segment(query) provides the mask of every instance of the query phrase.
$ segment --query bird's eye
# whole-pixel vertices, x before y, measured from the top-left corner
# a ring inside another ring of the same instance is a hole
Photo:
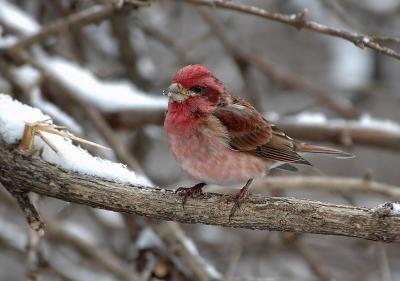
[[[192,87],[191,86],[190,91],[197,93],[199,93],[203,91],[203,87],[198,85]]]

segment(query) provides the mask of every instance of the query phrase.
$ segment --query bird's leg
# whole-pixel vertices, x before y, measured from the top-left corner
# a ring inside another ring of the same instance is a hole
[[[202,188],[207,184],[202,182],[203,183],[198,183],[195,185],[191,187],[180,187],[174,192],[176,193],[183,197],[182,202],[182,203],[183,209],[188,198],[192,198],[197,194],[201,194],[202,192]]]
[[[249,188],[253,180],[253,178],[250,178],[246,183],[240,190],[237,194],[233,196],[232,201],[233,199],[234,204],[232,208],[229,216],[229,220],[230,220],[238,209],[240,209],[241,205],[248,196],[249,192]]]

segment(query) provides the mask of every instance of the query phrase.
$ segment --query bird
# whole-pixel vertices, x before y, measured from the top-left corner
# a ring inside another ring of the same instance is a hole
[[[226,89],[221,81],[208,69],[204,66],[199,64],[192,64],[183,67],[175,73],[168,88],[162,92],[168,96],[168,106],[164,122],[164,127],[167,144],[175,159],[189,176],[200,182],[191,187],[180,187],[175,191],[184,197],[182,201],[183,207],[187,199],[201,193],[204,186],[211,183],[225,184],[238,183],[246,183],[233,198],[234,204],[229,216],[231,218],[241,205],[248,195],[249,187],[254,179],[265,176],[270,169],[277,168],[293,171],[298,170],[293,164],[313,165],[303,157],[303,153],[316,153],[333,155],[339,158],[353,157],[353,155],[337,149],[301,142],[290,137],[282,130],[270,122],[248,102],[241,98],[233,95]]]

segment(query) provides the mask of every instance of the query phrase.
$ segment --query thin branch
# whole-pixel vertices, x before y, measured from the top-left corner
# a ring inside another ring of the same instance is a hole
[[[136,281],[140,280],[139,275],[131,269],[132,270],[127,270],[129,267],[125,262],[111,252],[105,249],[100,248],[90,244],[76,235],[69,233],[63,229],[53,222],[48,222],[48,233],[50,239],[63,242],[75,247],[78,250],[85,255],[90,257],[98,263],[104,268],[112,273],[117,277],[127,281]]]
[[[118,49],[119,59],[121,63],[124,67],[127,75],[130,80],[136,85],[140,88],[144,89],[148,89],[151,84],[147,78],[143,77],[138,69],[137,65],[138,61],[138,55],[130,39],[130,31],[126,13],[121,13],[111,18],[110,22],[113,35],[117,43]]]
[[[284,233],[283,238],[286,243],[293,248],[293,250],[297,252],[303,258],[317,278],[321,281],[330,281],[335,280],[331,275],[322,265],[319,260],[312,252],[308,246],[302,241],[301,236],[292,234]]]
[[[175,52],[181,65],[185,65],[188,64],[188,59],[187,48],[184,48],[179,42],[179,41],[158,29],[147,22],[144,23],[138,22],[140,28],[145,34],[164,45],[167,48]]]
[[[224,9],[231,10],[264,18],[270,20],[286,24],[293,27],[297,28],[298,30],[305,29],[322,34],[343,39],[353,43],[360,48],[368,48],[394,58],[400,59],[400,53],[399,53],[392,49],[381,45],[371,40],[369,36],[352,32],[342,30],[337,28],[331,27],[312,21],[306,20],[307,10],[303,10],[301,13],[291,15],[271,12],[257,7],[245,5],[229,1],[217,0],[181,0],[184,2],[192,3],[192,4],[219,8]]]
[[[229,215],[232,205],[227,203],[229,196],[220,194],[206,193],[195,199],[188,200],[183,210],[181,203],[181,197],[173,191],[135,185],[124,184],[67,171],[38,159],[26,157],[6,148],[4,144],[0,144],[0,177],[3,183],[14,189],[21,187],[25,191],[30,191],[67,201],[119,212],[135,213],[139,215],[151,217],[155,219],[170,220],[186,223],[197,223],[254,229],[262,229],[303,233],[314,233],[355,237],[378,241],[392,242],[400,241],[400,218],[390,216],[392,205],[390,203],[371,209],[361,207],[345,206],[306,200],[287,198],[269,198],[258,195],[252,195],[243,203],[242,208],[234,217],[229,220]]]
[[[116,13],[124,10],[114,5],[107,5],[103,6],[94,6],[82,11],[69,15],[68,17],[62,18],[43,27],[36,33],[32,35],[23,37],[23,38],[13,45],[4,49],[9,53],[17,53],[33,45],[41,42],[47,38],[51,36],[57,35],[68,30],[73,27],[78,27],[99,22],[110,17]]]
[[[322,104],[348,118],[355,118],[360,115],[359,111],[352,107],[350,103],[343,103],[331,97],[330,93],[323,88],[313,83],[308,82],[291,73],[285,73],[273,65],[267,62],[254,54],[244,52],[231,42],[219,21],[204,9],[198,8],[197,10],[202,17],[207,23],[212,31],[216,36],[236,63],[245,84],[246,93],[252,101],[252,103],[257,105],[259,103],[256,94],[255,96],[256,90],[253,84],[249,79],[249,67],[252,66],[259,70],[265,76],[281,86],[289,88],[294,88],[305,91],[315,97]]]
[[[272,64],[265,61],[254,54],[248,53],[247,54],[243,53],[241,56],[242,60],[246,60],[272,81],[280,85],[290,89],[298,89],[310,94],[316,98],[320,103],[325,105],[329,108],[347,118],[356,118],[360,116],[360,112],[348,102],[342,102],[332,97],[330,93],[322,86],[307,81],[295,74],[283,71]]]
[[[213,15],[203,8],[197,7],[197,11],[199,14],[208,25],[210,29],[213,33],[219,40],[226,51],[226,53],[230,55],[236,64],[242,79],[243,85],[244,83],[243,91],[249,100],[258,110],[262,111],[261,104],[258,97],[256,89],[250,78],[250,64],[245,60],[241,59],[241,54],[238,48],[231,42],[226,33],[222,25]]]
[[[45,225],[42,220],[36,208],[30,199],[28,194],[29,192],[29,188],[25,191],[15,186],[11,188],[8,184],[4,183],[0,176],[0,188],[3,187],[16,199],[18,205],[24,214],[30,228],[35,231],[40,235],[38,236],[43,236],[45,232]],[[25,183],[28,185],[29,187],[29,183]]]
[[[153,230],[157,235],[167,246],[186,266],[192,270],[196,279],[200,281],[215,280],[221,280],[221,275],[212,268],[208,266],[204,260],[197,251],[195,246],[192,241],[191,241],[177,224],[170,222],[151,223],[150,225]]]
[[[400,201],[400,187],[382,183],[367,179],[333,177],[313,176],[308,177],[302,176],[297,176],[293,177],[269,177],[259,181],[260,182],[255,183],[254,188],[258,190],[309,190],[351,192],[378,194],[389,197],[391,199]]]
[[[325,124],[304,124],[277,120],[275,123],[291,137],[312,141],[323,142],[329,142],[341,145],[349,146],[354,145],[360,145],[374,147],[378,147],[384,149],[398,151],[400,150],[400,134],[396,132],[384,131],[375,129],[350,127],[345,125],[339,126],[331,126],[329,121]]]
[[[36,281],[40,279],[41,271],[41,255],[39,249],[39,248],[41,237],[37,232],[31,229],[28,229],[28,234],[27,257],[27,276],[26,280],[29,281]]]
[[[69,281],[77,281],[77,279],[75,279],[65,273],[65,270],[60,270],[54,262],[54,260],[47,260],[40,249],[39,248],[39,253],[41,260],[42,265],[43,263],[43,270],[45,270],[51,273],[60,280]],[[10,234],[9,232],[3,230],[6,230],[8,226],[3,223],[0,232],[0,244],[5,246],[11,249],[20,255],[24,257],[26,256],[27,252],[25,248],[19,243],[13,243],[10,239]],[[9,224],[11,223],[6,223]]]

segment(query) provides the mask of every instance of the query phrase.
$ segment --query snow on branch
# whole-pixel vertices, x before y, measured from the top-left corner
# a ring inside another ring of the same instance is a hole
[[[62,58],[52,58],[45,56],[41,56],[39,61],[44,69],[49,72],[64,85],[74,94],[101,110],[107,112],[111,112],[123,110],[155,110],[166,109],[167,101],[165,97],[153,97],[141,91],[127,81],[101,81],[89,71]]]
[[[62,58],[54,57],[50,57],[37,50],[36,55],[38,62],[44,70],[52,73],[52,76],[58,80],[73,93],[102,111],[111,112],[123,110],[147,111],[152,110],[162,110],[166,109],[167,101],[166,97],[156,96],[151,96],[147,93],[143,92],[127,81],[103,81],[99,79],[92,73],[88,70]],[[26,36],[32,36],[32,34],[40,31],[40,26],[35,20],[24,13],[17,7],[5,1],[0,1],[0,11],[4,6],[11,14],[17,14],[23,24],[18,24],[5,13],[0,12],[0,21],[6,21],[6,25],[17,30],[17,32]],[[109,6],[105,11],[104,15],[108,15],[115,9]],[[93,16],[90,11],[82,14],[87,15],[97,20],[97,16]],[[15,52],[10,55],[20,58]],[[2,45],[8,45],[3,42]],[[98,7],[94,10],[98,11]]]
[[[43,132],[46,138],[57,148],[57,153],[52,149],[40,138],[35,138],[34,146],[35,150],[39,152],[42,159],[50,163],[55,164],[66,169],[93,176],[120,182],[136,184],[144,184],[149,183],[137,177],[134,172],[128,170],[124,165],[108,161],[91,155],[85,150],[75,145],[69,140],[57,135]],[[43,114],[39,109],[30,107],[12,99],[8,95],[0,94],[0,135],[6,144],[14,144],[21,140],[26,123],[43,122],[47,122],[52,119],[48,116]],[[53,124],[51,120],[49,124]]]
[[[315,112],[317,113],[309,112],[303,112],[287,119],[289,121],[293,121],[300,124],[307,125],[324,125],[333,128],[341,128],[345,127],[349,129],[364,129],[380,131],[390,133],[396,133],[400,135],[400,124],[390,120],[386,119],[380,119],[371,117],[369,114],[362,114],[358,120],[328,119],[323,113]]]
[[[358,145],[362,145],[373,146],[386,149],[395,150],[400,150],[400,124],[388,119],[381,119],[372,117],[368,114],[362,114],[359,119],[354,120],[334,119],[329,119],[322,113],[316,113],[304,112],[293,116],[283,117],[271,111],[271,113],[264,115],[269,121],[275,123],[289,135],[293,137],[305,140],[324,142],[331,142],[347,146]]]
[[[0,0],[0,23],[6,26],[11,27],[19,33],[27,36],[35,33],[40,30],[40,26],[35,19],[31,17],[12,4],[4,0]]]
[[[13,146],[21,137],[25,122],[41,121],[47,117],[37,110],[12,100],[3,94],[0,99],[0,156],[0,178],[2,183],[9,191],[33,192],[67,201],[119,212],[127,212],[159,219],[188,223],[198,223],[245,228],[348,236],[387,242],[400,241],[400,218],[393,216],[393,210],[398,210],[397,205],[387,203],[372,209],[288,198],[270,198],[258,195],[251,195],[234,217],[229,219],[231,204],[228,195],[206,193],[194,199],[189,199],[183,209],[181,203],[181,197],[173,191],[143,186],[143,182],[135,178],[133,174],[120,165],[92,157],[85,151],[75,146],[70,142],[58,136],[48,136],[61,152],[57,154],[47,149],[43,143],[37,140],[37,146],[43,148],[42,158],[19,153]]]

